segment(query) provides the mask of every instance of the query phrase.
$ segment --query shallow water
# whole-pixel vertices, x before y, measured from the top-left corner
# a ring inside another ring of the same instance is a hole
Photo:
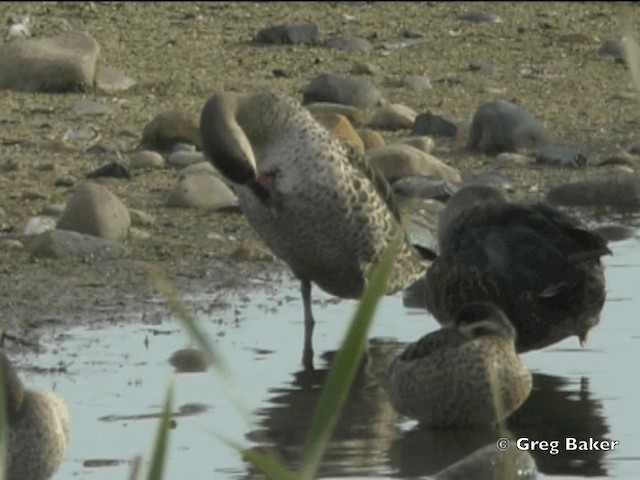
[[[301,372],[302,311],[297,284],[286,274],[282,286],[273,286],[254,278],[256,290],[241,292],[192,293],[188,298],[203,306],[196,314],[229,362],[241,393],[257,416],[256,425],[249,427],[235,410],[213,373],[176,374],[176,409],[194,404],[208,408],[201,413],[176,417],[176,426],[171,433],[167,478],[222,479],[251,478],[254,474],[234,451],[215,437],[221,433],[248,446],[272,443],[286,459],[296,460],[331,357],[339,344],[356,303],[351,301],[338,301],[314,289],[316,324],[314,339],[317,371],[310,373]],[[556,456],[547,451],[532,451],[543,478],[574,478],[578,477],[640,479],[640,418],[637,414],[640,392],[635,370],[640,334],[635,323],[640,306],[640,242],[634,239],[612,244],[613,256],[605,258],[608,293],[600,324],[592,331],[586,348],[580,348],[575,337],[542,351],[526,353],[524,359],[534,373],[534,391],[523,407],[508,422],[512,437],[562,442]],[[19,356],[15,360],[24,379],[32,388],[54,388],[68,403],[72,417],[72,444],[66,460],[53,479],[58,480],[77,478],[101,480],[126,479],[132,458],[139,453],[148,458],[158,421],[147,415],[158,412],[173,368],[167,362],[172,352],[189,344],[178,323],[169,319],[159,325],[134,324],[89,330],[80,327],[51,335],[44,354]],[[326,477],[361,476],[405,478],[432,474],[479,447],[497,440],[498,433],[447,434],[424,431],[394,413],[383,392],[360,373],[326,457],[321,474]],[[424,311],[404,308],[401,295],[383,298],[373,326],[371,369],[402,342],[413,341],[438,326]],[[564,437],[618,440],[619,444],[613,452],[564,451]],[[65,366],[65,374],[40,370]]]

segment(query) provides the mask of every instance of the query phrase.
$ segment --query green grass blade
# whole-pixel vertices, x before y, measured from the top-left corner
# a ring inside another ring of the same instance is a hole
[[[5,480],[6,476],[8,442],[8,428],[7,409],[5,391],[5,382],[1,367],[0,369],[0,480]]]
[[[368,341],[368,333],[379,299],[385,292],[386,282],[394,262],[402,238],[398,235],[387,250],[373,273],[363,294],[342,345],[336,356],[331,370],[328,375],[317,406],[310,432],[302,469],[302,479],[314,479],[329,440],[349,391]]]
[[[292,471],[287,468],[276,452],[263,453],[254,449],[246,449],[234,441],[220,435],[217,435],[220,440],[236,450],[242,455],[244,459],[251,463],[268,477],[272,480],[299,480],[298,476]]]
[[[169,437],[170,424],[174,393],[173,380],[167,388],[166,396],[160,421],[157,434],[156,434],[153,454],[147,480],[161,480],[163,476]]]
[[[252,416],[246,402],[241,396],[229,368],[221,355],[214,347],[208,336],[189,313],[185,305],[180,299],[177,293],[164,274],[158,266],[151,265],[149,275],[157,291],[164,296],[169,307],[179,320],[197,347],[204,353],[212,368],[222,382],[236,409],[249,425],[252,421]]]

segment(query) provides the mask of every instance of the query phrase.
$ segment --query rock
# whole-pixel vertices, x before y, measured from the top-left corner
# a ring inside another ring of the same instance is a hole
[[[54,186],[70,187],[74,185],[77,181],[76,177],[68,173],[60,176],[54,181]]]
[[[413,126],[412,133],[414,135],[428,135],[454,138],[457,133],[457,126],[452,122],[430,112],[426,112],[419,115],[415,118],[415,122]]]
[[[96,70],[95,83],[97,88],[107,93],[119,92],[128,90],[136,84],[135,80],[127,76],[122,72],[116,69],[103,65],[99,64]]]
[[[496,14],[490,12],[478,11],[466,11],[468,12],[463,12],[457,15],[457,19],[463,21],[474,23],[499,23],[503,20]]]
[[[314,22],[306,22],[308,23],[287,24],[268,27],[260,30],[255,37],[257,42],[269,44],[316,44],[319,39],[319,26]]]
[[[362,140],[347,118],[343,115],[326,113],[328,114],[316,114],[315,117],[317,121],[321,124],[335,136],[344,140],[356,149],[359,153],[364,153],[365,148]]]
[[[100,51],[98,43],[85,32],[65,32],[53,37],[18,40],[0,46],[0,89],[7,89],[30,92],[67,92],[84,91],[93,86],[97,61]]]
[[[497,67],[493,62],[474,62],[469,64],[469,71],[489,75],[494,73]]]
[[[429,175],[434,175],[452,182],[460,182],[461,178],[458,170],[447,165],[438,159],[409,145],[399,144],[395,144],[373,149],[366,151],[368,157],[373,164],[380,168],[389,182],[392,183],[401,178],[412,176]]]
[[[370,81],[353,75],[343,74],[322,74],[314,79],[311,83],[306,86],[303,91],[303,103],[322,102],[331,102],[355,106],[361,108],[371,108],[383,104],[384,100],[381,93]]]
[[[552,143],[550,136],[545,130],[541,122],[536,119],[533,115],[518,105],[505,101],[500,100],[485,103],[478,108],[473,117],[467,141],[467,148],[487,154],[495,154],[503,152],[517,152],[521,150],[537,150]]]
[[[86,176],[87,179],[94,179],[104,177],[127,179],[131,179],[131,174],[127,166],[118,161],[112,161],[112,162],[105,164],[90,172]]]
[[[493,186],[506,191],[514,191],[514,182],[512,178],[501,172],[489,171],[485,171],[483,172],[469,172],[464,175],[463,180],[463,186],[470,185],[484,185]]]
[[[75,102],[69,109],[71,113],[80,116],[88,115],[89,116],[95,116],[106,115],[111,113],[111,109],[102,104],[92,100],[86,99],[82,99],[82,100]]]
[[[27,250],[35,256],[40,257],[58,259],[78,258],[107,259],[116,259],[126,257],[129,253],[128,249],[116,241],[100,238],[92,235],[66,230],[53,230],[44,233],[33,238],[27,245]]]
[[[143,169],[162,169],[165,165],[165,158],[157,152],[150,150],[142,150],[132,154],[129,164],[130,170]]]
[[[364,111],[356,107],[337,103],[327,102],[318,102],[305,105],[305,108],[310,111],[312,115],[321,114],[339,114],[344,116],[355,126],[359,126],[364,124],[368,118]]]
[[[504,152],[499,154],[495,157],[491,159],[491,163],[498,165],[515,165],[519,166],[530,165],[536,162],[535,158],[525,155],[517,153],[508,152]]]
[[[155,223],[155,217],[143,211],[135,209],[129,209],[129,213],[131,220],[131,225],[139,227],[149,227]]]
[[[420,91],[427,90],[432,88],[431,82],[429,78],[423,75],[410,75],[403,77],[400,83],[400,86],[407,89],[415,91]]]
[[[32,217],[28,220],[23,232],[24,235],[35,235],[43,233],[47,231],[54,230],[56,227],[56,220],[50,216],[36,216]]]
[[[40,212],[41,214],[46,216],[57,217],[62,214],[66,206],[65,204],[48,204],[44,205]]]
[[[624,47],[620,39],[612,38],[604,41],[601,45],[598,51],[599,54],[606,57],[610,57],[617,62],[626,64],[626,55]]]
[[[106,187],[91,181],[87,181],[78,186],[57,223],[57,229],[74,231],[112,240],[121,240],[126,238],[131,223],[131,219],[128,211],[124,204],[112,193]]]
[[[640,157],[625,151],[619,151],[602,158],[601,161],[596,165],[601,166],[611,165],[618,166],[624,166],[629,167],[632,169],[636,169],[640,164]]]
[[[170,151],[176,143],[186,143],[194,145],[201,150],[201,141],[199,127],[199,119],[197,116],[174,110],[158,114],[155,118],[144,127],[142,137],[141,144],[146,148],[162,152]]]
[[[329,38],[325,42],[325,47],[348,52],[367,52],[373,49],[373,45],[367,40],[359,37],[343,36],[337,36]]]
[[[0,251],[13,251],[22,250],[25,248],[23,243],[21,241],[14,239],[5,239],[0,241]]]
[[[176,372],[183,373],[189,373],[204,372],[208,370],[209,364],[206,356],[201,350],[190,348],[185,349],[181,349],[174,352],[169,359],[169,363],[176,369]]]
[[[413,176],[400,179],[393,183],[392,187],[395,194],[401,197],[409,198],[432,199],[438,200],[444,202],[459,189],[458,185],[450,181],[445,180],[438,176]]]
[[[167,206],[215,210],[229,208],[238,206],[237,197],[222,180],[212,175],[204,174],[206,175],[187,175],[179,178],[178,182],[170,192],[167,202]]]
[[[360,129],[355,130],[361,139],[363,143],[365,150],[373,148],[383,147],[387,144],[383,136],[378,132],[374,130],[367,128]]]
[[[222,179],[225,179],[216,168],[208,161],[203,161],[203,162],[192,164],[187,166],[178,171],[178,176],[192,175],[196,175],[209,174],[214,175]]]
[[[369,122],[369,126],[375,129],[394,131],[412,128],[414,124],[417,114],[413,109],[401,104],[386,104],[386,105],[379,107],[374,110],[372,118]]]
[[[352,66],[350,72],[356,75],[377,75],[381,73],[381,69],[376,65],[370,62],[355,62]]]
[[[401,137],[396,140],[396,143],[400,143],[412,146],[413,147],[426,153],[431,153],[435,148],[435,142],[431,137],[424,135],[419,136]]]
[[[198,151],[183,151],[175,151],[170,154],[167,158],[167,164],[172,167],[179,169],[195,164],[200,163],[207,161],[203,153]]]
[[[622,208],[640,208],[640,177],[632,174],[623,174],[561,185],[551,189],[547,194],[546,199],[552,203],[565,206],[608,206]]]
[[[585,167],[587,164],[587,158],[585,154],[577,150],[572,148],[554,145],[547,145],[549,146],[544,146],[539,149],[536,157],[536,161],[538,164],[542,164],[565,167]]]
[[[265,247],[258,243],[249,241],[243,241],[230,255],[231,258],[238,261],[246,261],[250,262],[259,261],[269,261],[274,259],[273,255]]]

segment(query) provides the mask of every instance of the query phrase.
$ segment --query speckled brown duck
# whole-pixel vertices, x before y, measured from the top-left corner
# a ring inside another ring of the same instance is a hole
[[[525,401],[531,391],[532,379],[530,372],[515,351],[516,332],[509,320],[499,308],[488,302],[479,302],[466,305],[459,310],[453,324],[426,335],[406,348],[391,364],[384,382],[392,404],[398,412],[415,419],[425,426],[443,429],[491,426],[507,417]]]
[[[427,272],[426,300],[428,309],[441,324],[453,323],[459,309],[468,302],[488,301],[498,305],[512,322],[517,332],[516,348],[520,352],[543,348],[575,334],[583,345],[590,329],[598,323],[601,310],[605,301],[605,278],[600,257],[611,253],[602,237],[588,229],[581,221],[543,203],[528,205],[509,203],[500,191],[488,186],[466,186],[450,198],[440,218],[438,238],[440,253]]]
[[[25,388],[4,352],[0,352],[0,368],[3,381],[7,410],[8,431],[7,480],[45,480],[50,478],[58,468],[65,454],[70,439],[70,422],[68,410],[64,402],[53,392],[35,392]]]
[[[267,92],[247,95],[223,93],[214,96],[204,106],[201,116],[201,131],[204,153],[216,168],[235,184],[241,207],[249,222],[275,254],[286,262],[301,282],[305,324],[305,345],[303,360],[305,366],[312,366],[312,348],[311,341],[314,322],[312,313],[311,284],[315,284],[330,294],[344,298],[358,298],[362,292],[368,277],[395,234],[402,229],[390,187],[382,175],[348,144],[333,136],[313,118],[309,112],[293,99],[281,94]],[[387,293],[398,291],[419,278],[425,269],[420,256],[406,241],[401,247],[387,285]]]

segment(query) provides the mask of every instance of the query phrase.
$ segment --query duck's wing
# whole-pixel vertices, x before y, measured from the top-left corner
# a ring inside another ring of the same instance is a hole
[[[469,341],[469,338],[463,335],[457,328],[451,327],[445,327],[437,331],[432,332],[424,336],[416,342],[409,344],[399,358],[404,361],[412,361],[427,357],[437,351],[447,348],[455,348]]]

